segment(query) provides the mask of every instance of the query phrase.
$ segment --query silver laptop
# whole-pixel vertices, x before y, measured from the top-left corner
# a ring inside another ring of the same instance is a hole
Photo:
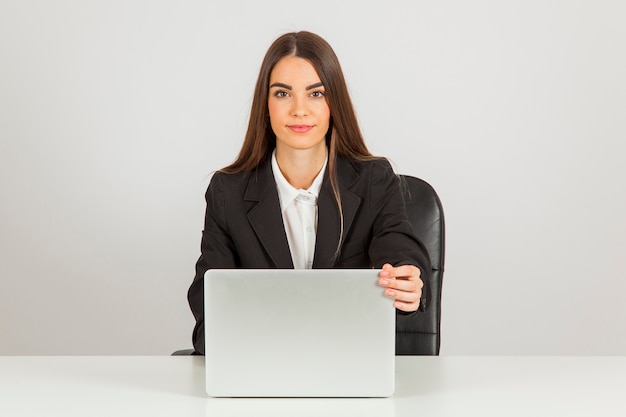
[[[390,299],[383,295],[383,288],[377,285],[379,270],[368,269],[350,270],[341,269],[323,270],[232,269],[228,270],[209,270],[205,275],[206,391],[212,397],[387,397],[393,395],[395,374],[395,310]]]

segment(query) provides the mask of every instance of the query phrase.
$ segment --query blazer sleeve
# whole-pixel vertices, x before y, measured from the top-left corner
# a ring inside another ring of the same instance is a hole
[[[204,354],[205,348],[204,325],[204,275],[207,270],[213,268],[235,268],[237,255],[233,242],[227,230],[225,218],[226,214],[224,188],[222,174],[217,172],[212,178],[205,195],[206,205],[205,222],[201,242],[201,255],[195,266],[195,277],[188,291],[188,301],[196,322],[192,338],[195,351]]]
[[[375,169],[372,169],[369,183],[371,191],[368,208],[373,219],[372,238],[369,248],[369,255],[376,268],[381,268],[383,264],[389,263],[395,266],[408,265],[413,265],[420,269],[421,278],[424,284],[420,304],[419,311],[425,311],[428,307],[430,296],[430,289],[428,285],[431,272],[431,265],[427,250],[414,233],[405,210],[405,204],[399,178],[395,173],[387,160],[381,160],[375,164]]]

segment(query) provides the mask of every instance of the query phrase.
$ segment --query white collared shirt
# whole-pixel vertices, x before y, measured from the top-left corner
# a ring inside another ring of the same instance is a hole
[[[295,269],[312,269],[315,247],[318,212],[317,201],[321,187],[327,163],[327,159],[310,187],[306,190],[293,187],[286,179],[281,172],[277,162],[274,149],[271,160],[272,170],[276,182],[283,221],[292,258]]]

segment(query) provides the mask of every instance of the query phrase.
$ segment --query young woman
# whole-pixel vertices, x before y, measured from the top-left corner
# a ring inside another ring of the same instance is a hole
[[[360,131],[338,59],[329,44],[310,31],[284,34],[271,45],[264,58],[256,85],[248,127],[242,148],[235,162],[214,174],[206,193],[207,205],[200,257],[196,265],[196,275],[187,295],[196,323],[193,335],[194,349],[204,354],[203,276],[211,268],[382,268],[378,283],[400,314],[410,314],[426,308],[429,291],[422,285],[431,269],[426,250],[415,236],[407,219],[399,180],[386,159],[372,156],[366,147]]]

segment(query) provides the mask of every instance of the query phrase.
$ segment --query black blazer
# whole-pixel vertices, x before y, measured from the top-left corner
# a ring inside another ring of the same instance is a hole
[[[338,156],[336,166],[343,216],[343,239],[339,253],[335,257],[341,228],[340,216],[330,183],[327,168],[318,199],[318,221],[313,268],[381,268],[384,263],[398,265],[414,265],[420,268],[423,281],[427,283],[431,268],[426,249],[415,236],[406,215],[399,177],[395,175],[388,161],[384,159],[362,162],[350,161]],[[283,223],[277,189],[269,159],[255,170],[236,174],[215,173],[206,192],[207,207],[201,245],[201,255],[196,265],[196,275],[188,293],[188,299],[196,321],[193,337],[194,349],[204,354],[204,273],[210,268],[294,268]],[[430,290],[425,286],[422,291],[420,310],[427,308]]]

